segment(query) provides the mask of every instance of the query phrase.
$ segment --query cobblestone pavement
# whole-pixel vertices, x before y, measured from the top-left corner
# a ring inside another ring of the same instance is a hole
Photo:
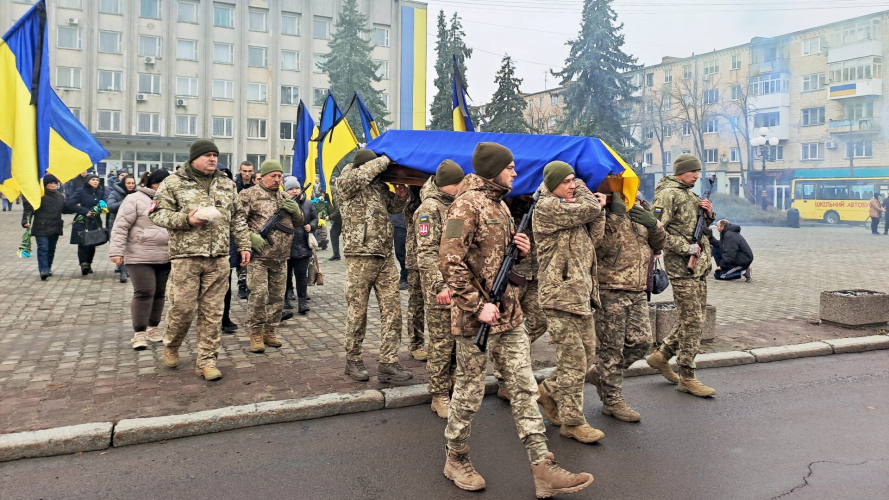
[[[196,344],[192,330],[183,346],[181,367],[172,371],[163,365],[159,345],[135,352],[130,345],[132,334],[129,316],[130,284],[120,284],[107,257],[107,246],[98,248],[93,276],[80,277],[75,247],[68,244],[68,228],[58,247],[54,276],[44,283],[38,280],[36,258],[20,259],[14,256],[20,240],[21,205],[12,212],[0,213],[0,375],[0,433],[127,418],[182,413],[247,403],[380,387],[375,378],[366,384],[354,382],[343,374],[346,304],[343,296],[344,266],[342,262],[327,263],[330,249],[320,255],[327,284],[309,288],[311,312],[284,323],[278,332],[284,347],[253,355],[244,327],[234,335],[224,335],[218,364],[225,376],[220,382],[206,383],[192,373]],[[819,329],[805,321],[817,315],[819,291],[828,289],[866,288],[886,291],[889,273],[879,256],[889,248],[889,237],[874,237],[861,227],[820,227],[797,229],[750,227],[743,230],[755,252],[754,283],[710,281],[710,300],[719,310],[718,340],[706,349],[802,342],[812,338],[872,334]],[[379,313],[375,301],[371,302],[364,358],[373,378],[379,346]],[[534,344],[535,367],[552,364],[555,358],[552,346],[542,339]],[[403,344],[399,359],[416,374],[412,383],[426,383],[424,364],[411,360]],[[234,322],[244,323],[246,302],[233,297]],[[790,340],[781,337],[784,330],[796,332]],[[654,300],[671,300],[669,291]]]

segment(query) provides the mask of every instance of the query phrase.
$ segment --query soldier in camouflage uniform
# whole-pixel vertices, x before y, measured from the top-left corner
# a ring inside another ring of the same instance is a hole
[[[256,353],[264,352],[265,346],[282,347],[275,334],[275,326],[281,321],[287,277],[286,263],[290,253],[294,228],[302,225],[304,218],[298,202],[288,198],[280,188],[283,178],[283,168],[277,160],[265,160],[261,166],[261,177],[258,183],[239,194],[240,201],[245,212],[254,254],[252,262],[248,269],[247,285],[251,292],[248,301],[248,320],[250,339],[250,351]],[[282,219],[280,229],[274,229],[267,242],[258,234],[266,223],[280,210],[284,209],[290,216]]]
[[[406,237],[405,269],[407,269],[408,291],[409,295],[407,315],[407,322],[409,341],[409,352],[416,361],[427,361],[427,352],[425,348],[424,327],[424,303],[417,259],[417,236],[414,230],[414,215],[421,202],[420,189],[414,185],[411,189],[411,198],[403,212],[403,217],[407,226]]]
[[[716,218],[710,200],[702,200],[690,190],[700,177],[701,163],[699,159],[689,154],[682,154],[673,162],[674,175],[663,178],[656,187],[653,212],[663,225],[667,234],[664,259],[665,270],[673,288],[674,299],[679,313],[679,320],[657,351],[645,358],[649,365],[658,370],[669,382],[678,383],[677,390],[701,397],[715,396],[715,390],[702,384],[696,377],[694,359],[699,350],[702,331],[703,316],[706,305],[707,287],[706,280],[711,268],[711,253],[708,239],[703,237],[700,244],[692,242],[700,209],[706,210],[707,226]],[[678,378],[667,362],[674,354],[678,356],[679,374]],[[698,256],[693,274],[687,270],[690,255]]]
[[[415,235],[417,244],[417,263],[425,301],[426,321],[429,332],[429,348],[427,362],[427,371],[429,376],[428,389],[432,396],[431,408],[442,418],[447,418],[450,399],[451,379],[454,373],[451,361],[455,348],[455,338],[451,333],[450,292],[439,269],[439,249],[448,210],[464,176],[462,168],[451,160],[445,160],[422,188],[420,195],[422,202],[414,214],[414,220],[408,236]]]
[[[651,212],[647,203],[638,199],[629,212],[619,193],[613,193],[611,203],[607,206],[604,239],[597,243],[598,279],[602,309],[596,311],[596,324],[598,364],[591,367],[586,378],[596,387],[603,404],[602,413],[623,421],[633,422],[641,420],[641,415],[626,404],[621,387],[625,369],[645,356],[652,342],[646,287],[653,253],[662,250],[666,242],[666,231]]]
[[[499,308],[488,300],[488,294],[502,263],[507,246],[513,238],[523,258],[530,252],[530,241],[525,234],[517,234],[511,239],[514,227],[508,208],[502,199],[509,191],[516,176],[512,152],[496,143],[479,143],[473,156],[473,167],[476,173],[467,175],[461,183],[455,200],[450,206],[440,249],[439,268],[451,294],[451,328],[457,343],[457,378],[445,433],[448,443],[444,474],[460,488],[469,491],[484,489],[485,481],[470,462],[468,442],[472,419],[479,410],[485,391],[484,381],[487,356],[472,342],[483,321],[490,326],[489,346],[502,344],[499,366],[509,392],[516,427],[528,453],[538,498],[579,491],[592,483],[593,477],[588,473],[573,474],[561,468],[547,448],[543,419],[536,404],[537,390],[531,366],[529,338],[523,326],[523,316],[519,300],[520,288],[508,286]]]
[[[218,148],[211,140],[201,139],[191,145],[188,161],[162,183],[151,206],[149,216],[154,223],[168,230],[172,265],[167,296],[170,304],[165,321],[163,360],[168,367],[177,367],[179,359],[178,350],[196,314],[198,318],[197,333],[198,341],[197,374],[208,380],[217,380],[223,376],[216,366],[225,296],[228,289],[230,235],[234,237],[243,267],[250,262],[250,241],[244,215],[239,203],[235,184],[217,169]],[[221,214],[212,220],[201,219],[195,216],[199,208],[216,208]]]
[[[393,251],[393,229],[387,215],[402,212],[408,200],[408,189],[404,186],[398,186],[394,195],[379,178],[391,161],[385,156],[379,157],[371,150],[361,149],[355,155],[353,163],[346,166],[337,180],[338,201],[343,221],[344,254],[346,258],[346,272],[345,295],[348,305],[346,352],[347,356],[346,374],[357,381],[367,381],[369,377],[361,357],[361,346],[366,333],[367,309],[370,291],[374,290],[380,307],[382,324],[378,378],[380,382],[402,382],[411,379],[413,374],[398,363],[397,352],[401,337],[402,319],[398,285],[399,274],[395,266]]]
[[[554,161],[544,167],[544,181],[540,188],[540,197],[533,218],[537,238],[540,282],[539,301],[547,318],[558,359],[557,366],[550,376],[539,385],[540,401],[546,415],[553,424],[560,426],[560,435],[578,440],[583,443],[593,443],[605,437],[603,432],[590,426],[586,421],[583,412],[583,393],[584,377],[595,353],[595,329],[591,303],[598,305],[598,291],[596,285],[596,263],[595,243],[600,240],[604,229],[604,215],[601,208],[605,196],[592,193],[580,179],[576,178],[572,166],[560,161]]]

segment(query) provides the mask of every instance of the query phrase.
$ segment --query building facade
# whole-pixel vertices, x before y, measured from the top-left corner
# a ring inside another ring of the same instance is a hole
[[[298,105],[301,99],[317,118],[330,83],[317,66],[330,49],[328,44],[344,0],[47,0],[50,53],[53,87],[72,112],[111,154],[99,167],[99,172],[124,169],[136,174],[162,167],[171,169],[187,159],[188,146],[198,137],[211,137],[221,149],[220,163],[235,167],[246,159],[258,164],[268,158],[280,157],[287,166],[291,162]],[[417,123],[425,126],[426,4],[402,0],[359,0],[359,8],[366,17],[382,81],[373,85],[382,92],[394,128],[414,128]],[[34,0],[0,0],[0,29],[6,30],[29,9]]]

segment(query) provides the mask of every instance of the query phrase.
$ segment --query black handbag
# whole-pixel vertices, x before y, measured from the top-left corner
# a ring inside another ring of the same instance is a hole
[[[670,283],[665,271],[660,264],[660,259],[656,257],[655,261],[653,275],[653,284],[651,292],[653,294],[659,294],[665,291],[669,287]]]
[[[95,229],[89,229],[89,222],[87,222],[87,227],[84,231],[80,232],[80,240],[82,246],[91,247],[95,247],[105,245],[109,240],[109,234],[107,229],[102,227],[101,226]]]

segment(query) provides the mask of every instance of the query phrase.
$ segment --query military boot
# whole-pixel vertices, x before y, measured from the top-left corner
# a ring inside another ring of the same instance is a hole
[[[574,439],[582,443],[591,444],[596,442],[605,437],[605,433],[588,425],[590,424],[585,423],[580,425],[567,425],[563,424],[560,429],[560,434],[561,436]]]
[[[446,419],[448,418],[450,399],[447,394],[438,394],[432,396],[432,400],[431,407],[432,411],[436,413],[441,418]]]
[[[484,489],[486,485],[482,476],[474,469],[469,456],[469,447],[465,445],[462,449],[456,450],[448,448],[446,462],[444,470],[444,475],[455,483],[459,488],[469,491],[476,491]]]
[[[417,361],[427,361],[428,355],[424,347],[420,345],[420,347],[410,350],[410,356]]]
[[[273,328],[266,328],[263,333],[262,338],[263,338],[263,342],[266,346],[278,348],[282,347],[282,343],[277,339],[275,332]]]
[[[345,372],[348,375],[353,379],[357,381],[365,382],[369,380],[369,375],[364,365],[363,361],[347,361]]]
[[[498,380],[498,390],[496,394],[498,398],[499,398],[505,401],[510,402],[511,400],[508,389],[507,389],[506,385],[503,380]]]
[[[624,400],[620,400],[612,405],[603,404],[602,413],[607,416],[611,416],[619,420],[626,422],[637,422],[641,420],[641,415],[626,404]]]
[[[544,415],[548,418],[553,425],[561,426],[562,422],[560,418],[556,403],[547,391],[544,383],[540,383],[538,386],[539,397],[538,402],[543,408]]]
[[[552,497],[556,495],[575,493],[589,486],[594,480],[593,476],[588,473],[575,474],[565,470],[555,461],[553,453],[547,453],[545,459],[535,464],[531,464],[537,498],[541,499]]]
[[[256,353],[263,353],[265,350],[265,345],[263,339],[263,335],[261,331],[259,332],[252,331],[250,334],[250,351]]]
[[[586,381],[595,387],[600,400],[604,401],[604,393],[602,387],[601,381],[598,374],[596,365],[592,365],[588,370],[585,377]]]
[[[199,367],[195,369],[195,374],[202,377],[207,381],[212,381],[217,380],[222,378],[222,374],[217,368],[214,363],[213,365],[207,365],[203,367]]]
[[[380,383],[397,382],[403,382],[413,378],[413,373],[410,371],[405,369],[397,362],[393,363],[380,363],[378,367],[378,379]]]
[[[179,362],[179,356],[178,349],[167,346],[165,346],[163,353],[163,360],[166,366],[172,368],[177,367]]]
[[[703,384],[697,378],[683,378],[680,379],[677,389],[681,392],[689,393],[695,396],[702,397],[708,397],[716,395],[716,390]]]
[[[661,373],[662,376],[670,382],[675,384],[679,383],[679,377],[673,370],[664,354],[659,350],[645,358],[648,365]]]

